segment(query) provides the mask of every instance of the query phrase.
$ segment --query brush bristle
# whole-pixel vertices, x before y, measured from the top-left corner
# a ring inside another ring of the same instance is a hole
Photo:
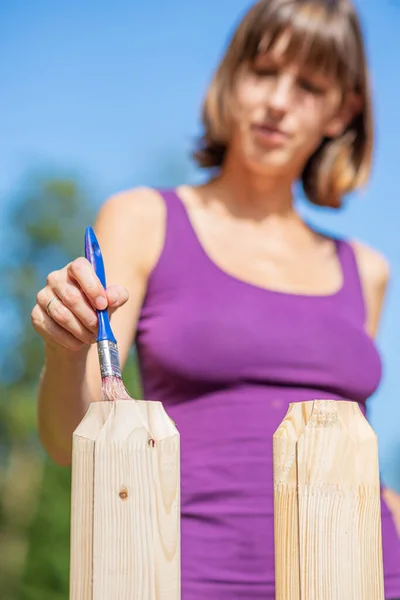
[[[107,376],[102,379],[102,393],[101,397],[102,401],[130,400],[132,399],[127,391],[121,378],[114,376]]]

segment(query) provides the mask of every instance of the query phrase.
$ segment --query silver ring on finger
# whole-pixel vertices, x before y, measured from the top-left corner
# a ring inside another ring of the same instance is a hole
[[[51,317],[50,310],[51,305],[56,299],[57,301],[57,297],[53,297],[48,303],[46,307],[46,312],[49,317]]]

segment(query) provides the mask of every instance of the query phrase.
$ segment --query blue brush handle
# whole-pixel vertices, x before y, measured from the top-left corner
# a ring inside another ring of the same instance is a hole
[[[93,267],[105,290],[106,288],[106,281],[104,265],[102,255],[98,241],[92,228],[88,226],[85,233],[85,255]],[[108,308],[101,310],[97,310],[98,320],[98,333],[97,342],[106,340],[115,343],[117,343],[112,331],[109,319]]]

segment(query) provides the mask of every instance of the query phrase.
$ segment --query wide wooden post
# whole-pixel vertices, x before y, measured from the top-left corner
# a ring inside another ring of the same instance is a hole
[[[179,433],[159,402],[121,400],[116,402],[97,402],[92,404],[73,436],[71,539],[70,600],[180,600],[180,444]]]
[[[316,400],[308,402],[290,404],[287,414],[273,437],[276,600],[384,600],[381,530],[380,492],[377,437],[355,402]]]

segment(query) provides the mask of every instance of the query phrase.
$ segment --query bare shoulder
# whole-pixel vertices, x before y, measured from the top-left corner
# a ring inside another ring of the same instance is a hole
[[[96,229],[101,245],[118,244],[119,250],[122,254],[120,259],[129,258],[133,260],[133,264],[148,271],[156,261],[163,245],[166,214],[166,208],[163,199],[156,190],[146,187],[138,187],[121,191],[111,196],[104,202],[99,211],[96,222]]]
[[[352,242],[361,276],[367,285],[370,285],[379,289],[386,286],[390,278],[390,264],[386,257],[382,253],[368,245],[358,240],[351,241]]]
[[[158,214],[162,216],[164,209],[164,203],[159,193],[153,188],[143,186],[128,189],[117,192],[107,199],[103,205],[102,210],[121,212],[126,216],[135,216],[141,218],[154,217]]]
[[[100,209],[98,217],[98,222],[106,222],[113,226],[117,226],[118,230],[122,232],[126,230],[140,234],[148,233],[147,227],[152,227],[162,226],[165,216],[165,204],[159,193],[154,189],[146,187],[139,187],[121,191],[108,198],[103,204]]]
[[[382,253],[357,239],[351,242],[354,249],[363,289],[367,312],[367,327],[368,331],[372,336],[376,335],[378,328],[383,304],[387,287],[390,277],[391,270],[389,261]]]

